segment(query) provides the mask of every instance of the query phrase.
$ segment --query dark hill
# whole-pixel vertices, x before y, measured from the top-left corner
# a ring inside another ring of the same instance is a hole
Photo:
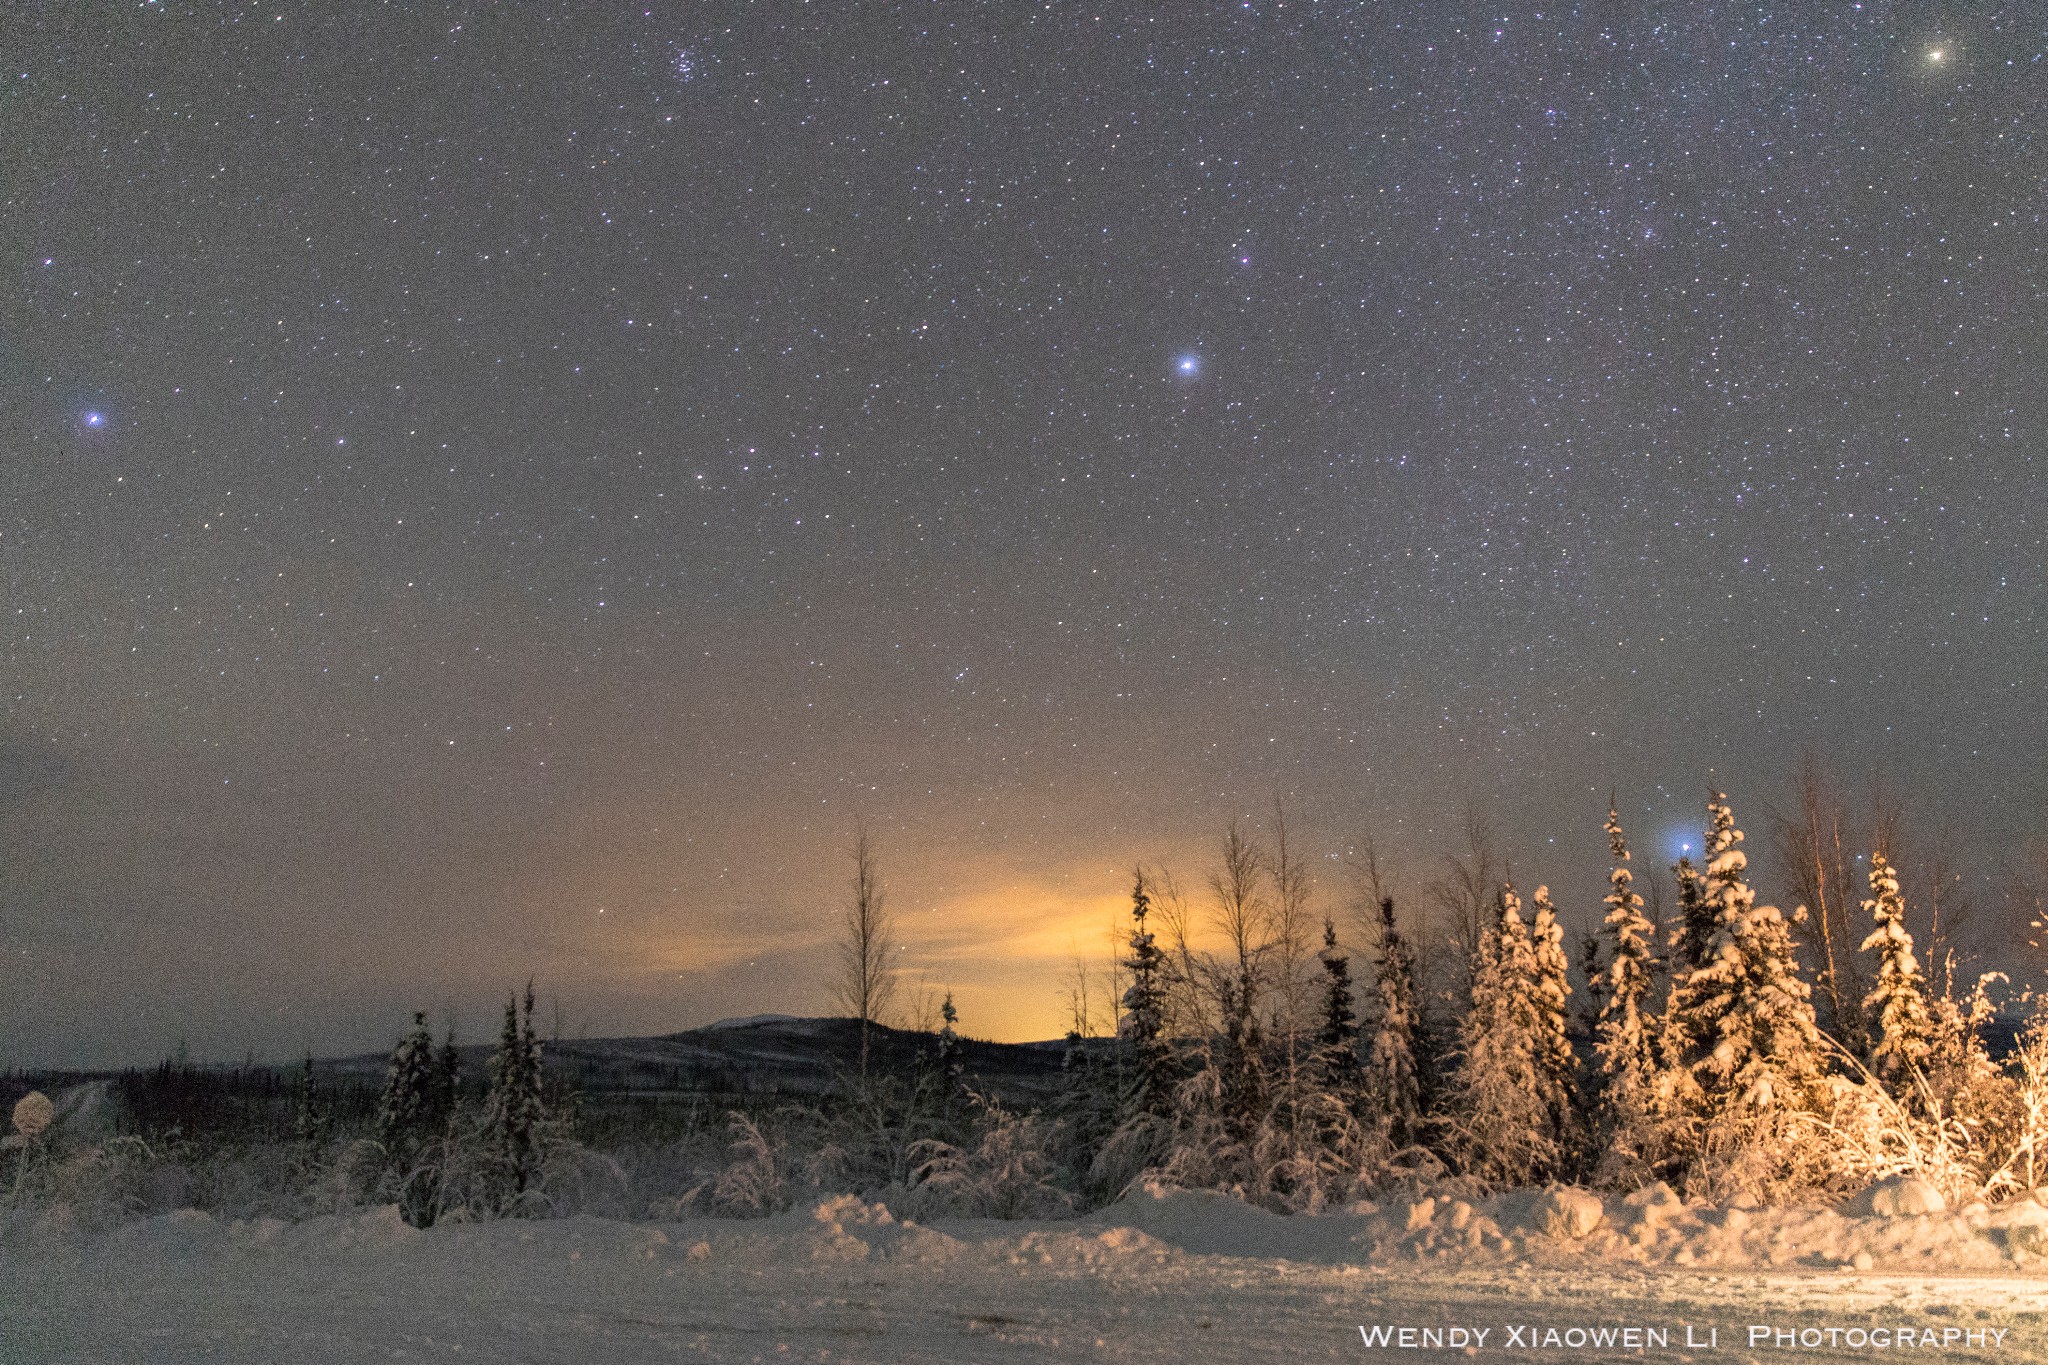
[[[860,1026],[854,1019],[761,1016],[656,1037],[543,1040],[543,1061],[551,1074],[572,1082],[589,1100],[670,1095],[818,1095],[860,1068]],[[1059,1082],[1064,1044],[1057,1043],[1006,1044],[962,1039],[964,1071],[1002,1099],[1030,1103],[1048,1096]],[[870,1031],[870,1070],[908,1075],[936,1054],[936,1035],[875,1026]],[[364,1055],[315,1064],[318,1076],[381,1082],[387,1061],[383,1055]],[[463,1073],[472,1080],[482,1077],[494,1044],[458,1047]]]
[[[585,1128],[592,1135],[623,1130],[654,1131],[713,1118],[728,1108],[817,1099],[859,1072],[860,1028],[857,1020],[756,1016],[658,1037],[543,1040],[543,1063],[551,1079],[576,1093]],[[9,1105],[32,1088],[62,1096],[93,1091],[112,1101],[102,1120],[123,1131],[287,1135],[291,1129],[298,1066],[206,1066],[167,1061],[157,1066],[118,1072],[0,1074],[0,1105]],[[1005,1044],[962,1039],[963,1068],[973,1088],[1012,1107],[1032,1107],[1051,1097],[1060,1082],[1064,1043]],[[382,1053],[315,1061],[313,1075],[321,1109],[345,1129],[361,1130],[374,1122],[388,1060]],[[936,1057],[936,1035],[877,1026],[870,1031],[870,1072],[909,1078]],[[494,1043],[458,1047],[464,1092],[481,1096]]]

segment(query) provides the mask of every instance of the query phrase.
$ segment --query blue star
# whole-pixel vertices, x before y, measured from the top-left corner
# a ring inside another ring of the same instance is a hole
[[[102,427],[106,421],[103,413],[96,411],[90,411],[84,414],[84,423],[87,427],[96,428]]]
[[[1178,373],[1185,377],[1191,377],[1200,372],[1201,364],[1199,356],[1191,353],[1180,356],[1175,363],[1175,367]]]

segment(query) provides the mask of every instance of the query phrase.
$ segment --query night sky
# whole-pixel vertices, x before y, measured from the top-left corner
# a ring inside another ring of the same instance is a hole
[[[1194,890],[1217,834],[1285,799],[1333,909],[1347,892],[1337,855],[1371,832],[1411,897],[1479,808],[1523,883],[1551,882],[1574,924],[1599,908],[1610,787],[1650,868],[1697,831],[1709,782],[1727,787],[1756,854],[1802,748],[1817,744],[1852,783],[1878,771],[1927,819],[1953,822],[1975,877],[2046,831],[2048,438],[2048,20],[2035,4],[1526,4],[592,3],[542,5],[13,5],[0,21],[1,572],[8,607],[0,752],[0,1064],[82,1064],[383,1048],[415,1007],[481,1041],[506,990],[531,975],[568,1032],[656,1033],[754,1011],[827,1012],[830,949],[856,818],[876,836],[912,986],[954,987],[969,1033],[1056,1036],[1070,955],[1100,957],[1134,859],[1162,859]]]

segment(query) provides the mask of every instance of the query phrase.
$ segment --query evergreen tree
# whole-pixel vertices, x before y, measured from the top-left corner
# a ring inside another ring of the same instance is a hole
[[[1561,1142],[1569,1138],[1577,1124],[1577,1060],[1568,1034],[1569,962],[1563,946],[1563,933],[1546,885],[1538,887],[1532,900],[1533,910],[1530,938],[1532,952],[1530,990],[1532,1044],[1537,1073],[1552,1132]]]
[[[961,1070],[961,1045],[955,1026],[959,1018],[952,994],[949,990],[944,997],[941,1009],[942,1026],[937,1038],[937,1061],[940,1072],[946,1076],[957,1080]]]
[[[966,1083],[963,1041],[956,1028],[960,1015],[949,990],[944,995],[940,1009],[941,1025],[928,1063],[920,1061],[915,1091],[917,1116],[936,1124],[950,1142],[964,1136],[958,1125],[965,1119],[971,1096]]]
[[[1677,880],[1679,905],[1678,914],[1672,926],[1671,944],[1674,974],[1689,972],[1703,965],[1708,955],[1716,924],[1716,908],[1707,895],[1706,879],[1696,869],[1689,856],[1682,856],[1672,870]]]
[[[508,999],[499,1047],[489,1062],[489,1088],[484,1121],[486,1140],[505,1203],[516,1201],[537,1179],[539,1163],[538,1130],[546,1116],[540,1046],[533,1022],[534,991],[530,980],[525,993],[523,1017],[517,999]]]
[[[1324,1002],[1318,1036],[1317,1063],[1319,1079],[1328,1091],[1347,1100],[1356,1089],[1360,1073],[1358,1054],[1358,1029],[1352,995],[1348,956],[1339,952],[1334,922],[1326,916],[1324,927],[1324,948],[1320,958],[1325,972]]]
[[[1732,1120],[1761,1132],[1773,1119],[1817,1104],[1822,1075],[1821,1046],[1808,986],[1799,976],[1789,925],[1775,906],[1759,905],[1745,879],[1746,859],[1727,799],[1716,791],[1709,801],[1710,825],[1702,897],[1715,914],[1715,928],[1703,963],[1675,981],[1670,1011],[1696,1093],[1693,1101],[1705,1123]]]
[[[1243,973],[1226,979],[1219,985],[1218,998],[1225,1024],[1220,1047],[1212,1062],[1218,1077],[1217,1101],[1224,1124],[1236,1139],[1249,1138],[1266,1106],[1267,1077],[1264,1066],[1264,1038],[1252,1007],[1258,979]]]
[[[1101,1187],[1094,1177],[1097,1160],[1125,1117],[1126,1077],[1121,1068],[1098,1054],[1077,1027],[1066,1033],[1059,1084],[1048,1110],[1056,1122],[1056,1139],[1060,1162],[1091,1197],[1113,1198],[1118,1191]]]
[[[1602,957],[1602,940],[1597,929],[1588,931],[1582,935],[1579,946],[1579,971],[1587,986],[1580,1008],[1579,1024],[1581,1032],[1589,1036],[1595,1032],[1607,995],[1607,985]]]
[[[420,1146],[433,1130],[434,1092],[433,1044],[424,1012],[415,1013],[413,1028],[397,1044],[389,1061],[379,1110],[378,1139],[393,1166],[402,1171],[410,1168]]]
[[[1648,1015],[1654,967],[1654,929],[1643,913],[1644,899],[1632,890],[1631,857],[1616,809],[1611,805],[1606,827],[1613,861],[1603,926],[1611,946],[1605,972],[1602,1008],[1594,1030],[1594,1078],[1596,1123],[1604,1146],[1603,1165],[1630,1167],[1646,1158],[1657,1071],[1654,1021]]]
[[[1122,1016],[1118,1026],[1130,1069],[1123,1109],[1126,1117],[1137,1114],[1163,1115],[1170,1111],[1174,1078],[1171,1049],[1164,1033],[1168,962],[1147,924],[1152,902],[1142,868],[1134,876],[1129,954],[1122,962],[1131,980],[1122,998]]]
[[[1420,1138],[1421,1102],[1417,1049],[1419,1018],[1413,951],[1397,930],[1394,899],[1385,896],[1380,902],[1378,920],[1378,957],[1375,967],[1375,1019],[1366,1052],[1366,1087],[1389,1124],[1390,1136],[1397,1145],[1406,1145]]]
[[[1548,1177],[1558,1166],[1559,1152],[1538,1069],[1529,1000],[1533,979],[1533,953],[1520,914],[1520,902],[1510,886],[1501,889],[1493,922],[1484,926],[1470,953],[1470,1006],[1458,1027],[1458,1050],[1445,1119],[1451,1151],[1467,1174],[1494,1183],[1523,1186]]]
[[[1880,956],[1874,984],[1862,1004],[1878,1037],[1871,1059],[1882,1079],[1911,1093],[1910,1074],[1922,1065],[1929,1053],[1933,1032],[1924,979],[1915,955],[1915,944],[1904,924],[1904,902],[1897,875],[1882,852],[1873,854],[1868,878],[1872,895],[1862,906],[1874,918],[1875,927],[1861,944],[1861,951],[1876,950]]]
[[[326,1114],[319,1103],[314,1084],[314,1060],[309,1050],[304,1060],[302,1068],[295,1080],[293,1096],[293,1139],[302,1144],[313,1144],[323,1141],[327,1134],[328,1123]]]
[[[379,1114],[378,1140],[384,1151],[387,1171],[397,1180],[397,1202],[405,1222],[421,1228],[431,1226],[438,1214],[442,1181],[437,1143],[446,1135],[447,1117],[440,1099],[440,1074],[424,1012],[415,1013],[413,1029],[397,1044],[390,1061]]]
[[[444,1131],[453,1123],[457,1108],[460,1084],[460,1072],[459,1055],[453,1040],[453,1029],[451,1025],[445,1038],[439,1059],[436,1080],[434,1114],[436,1128]]]

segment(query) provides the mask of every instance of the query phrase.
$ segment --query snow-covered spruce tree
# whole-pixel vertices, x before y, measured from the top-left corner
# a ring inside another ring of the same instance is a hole
[[[1716,909],[1709,897],[1705,878],[1686,855],[1681,857],[1672,869],[1678,888],[1678,913],[1671,926],[1670,953],[1674,976],[1702,966],[1709,953],[1716,924]]]
[[[1422,1107],[1417,1056],[1419,1015],[1413,951],[1397,929],[1394,900],[1384,896],[1379,904],[1377,956],[1374,985],[1375,1009],[1366,1052],[1366,1089],[1388,1126],[1390,1139],[1397,1148],[1406,1146],[1420,1139]]]
[[[1569,962],[1563,946],[1563,932],[1546,885],[1538,887],[1532,899],[1533,915],[1530,931],[1532,974],[1529,995],[1533,1050],[1542,1096],[1550,1116],[1551,1133],[1563,1144],[1569,1144],[1578,1126],[1577,1060],[1569,1037]]]
[[[1650,1016],[1654,931],[1643,911],[1643,898],[1632,890],[1631,857],[1616,809],[1611,805],[1606,827],[1613,861],[1603,927],[1610,946],[1604,971],[1601,1011],[1594,1028],[1592,1104],[1599,1154],[1595,1177],[1607,1183],[1627,1183],[1653,1156],[1652,1115],[1658,1066],[1655,1045],[1656,1021]]]
[[[1703,963],[1675,980],[1669,1009],[1672,1039],[1684,1048],[1684,1068],[1693,1086],[1683,1098],[1697,1127],[1687,1179],[1696,1189],[1715,1194],[1745,1190],[1758,1193],[1805,1179],[1822,1154],[1803,1150],[1793,1139],[1795,1120],[1826,1105],[1821,1044],[1807,983],[1799,975],[1790,928],[1776,906],[1759,905],[1745,879],[1746,860],[1726,797],[1717,791],[1710,796],[1703,901],[1713,909],[1715,927]]]
[[[1459,1023],[1455,1066],[1448,1082],[1444,1115],[1439,1118],[1448,1151],[1465,1174],[1492,1185],[1527,1185],[1547,1178],[1558,1168],[1559,1154],[1538,1069],[1528,1001],[1532,986],[1532,954],[1520,913],[1520,901],[1510,886],[1501,888],[1494,922],[1484,926],[1470,953],[1470,1007]]]
[[[1131,981],[1124,994],[1119,1031],[1126,1055],[1129,1075],[1123,1107],[1125,1118],[1140,1114],[1159,1116],[1170,1112],[1176,1075],[1164,1021],[1168,963],[1148,924],[1152,900],[1142,868],[1134,876],[1129,954],[1123,962]]]
[[[523,1018],[518,1000],[509,998],[499,1045],[489,1062],[489,1086],[483,1126],[498,1208],[513,1206],[535,1183],[539,1169],[539,1129],[546,1116],[540,1046],[533,1023],[534,991],[530,981],[525,992]]]
[[[1600,933],[1596,929],[1585,932],[1580,938],[1578,964],[1581,978],[1587,983],[1579,1008],[1579,1023],[1582,1031],[1589,1037],[1593,1035],[1603,1011],[1607,993],[1603,945]]]
[[[937,1067],[942,1075],[957,1080],[960,1076],[962,1068],[960,1039],[955,1027],[959,1016],[950,990],[944,996],[940,1012],[942,1026],[937,1036],[936,1055]]]
[[[1317,1080],[1325,1092],[1349,1104],[1356,1093],[1361,1072],[1358,1054],[1359,1035],[1348,956],[1339,950],[1333,919],[1325,918],[1321,961],[1325,976],[1321,1020],[1317,1035],[1316,1064]]]
[[[292,1136],[287,1149],[287,1168],[291,1191],[301,1195],[313,1195],[317,1184],[327,1168],[326,1152],[332,1128],[327,1110],[321,1103],[314,1084],[314,1062],[309,1051],[293,1085]]]
[[[1051,1135],[1055,1162],[1063,1172],[1062,1181],[1091,1204],[1115,1198],[1130,1175],[1143,1168],[1153,1156],[1150,1131],[1127,1145],[1141,1149],[1124,1168],[1109,1169],[1103,1165],[1105,1152],[1130,1124],[1123,1122],[1127,1083],[1127,1069],[1101,1045],[1101,1040],[1083,1035],[1078,1022],[1066,1034],[1059,1085],[1045,1111],[1053,1124]]]
[[[940,1148],[954,1149],[969,1140],[977,1101],[968,1082],[964,1042],[958,1031],[959,1011],[949,990],[943,994],[938,1013],[940,1025],[929,1050],[920,1049],[908,1094],[903,1096],[893,1117],[902,1132],[902,1146],[914,1160],[913,1147],[933,1152]]]
[[[418,1147],[431,1132],[435,1101],[434,1047],[424,1012],[415,1012],[413,1028],[399,1041],[390,1058],[378,1116],[378,1139],[393,1166],[409,1167]]]
[[[1863,1003],[1872,1030],[1878,1037],[1870,1058],[1875,1072],[1902,1099],[1908,1099],[1916,1089],[1912,1073],[1921,1068],[1930,1048],[1932,1031],[1924,980],[1915,953],[1913,940],[1904,923],[1904,900],[1897,875],[1881,851],[1872,855],[1869,875],[1871,895],[1862,905],[1876,925],[1862,942],[1861,952],[1877,951],[1878,964],[1873,985]]]
[[[460,1068],[459,1055],[453,1040],[452,1024],[445,1037],[439,1057],[433,1099],[433,1108],[436,1130],[445,1132],[452,1124],[456,1115],[460,1085]]]
[[[314,1062],[309,1051],[293,1085],[293,1140],[308,1147],[315,1146],[324,1141],[328,1134],[328,1118],[319,1101],[314,1083]]]
[[[378,1118],[378,1142],[383,1151],[386,1175],[395,1191],[402,1218],[415,1227],[431,1227],[440,1210],[444,1166],[437,1146],[446,1136],[447,1114],[440,1097],[439,1072],[424,1012],[415,1013],[413,1028],[399,1042],[390,1060]]]

